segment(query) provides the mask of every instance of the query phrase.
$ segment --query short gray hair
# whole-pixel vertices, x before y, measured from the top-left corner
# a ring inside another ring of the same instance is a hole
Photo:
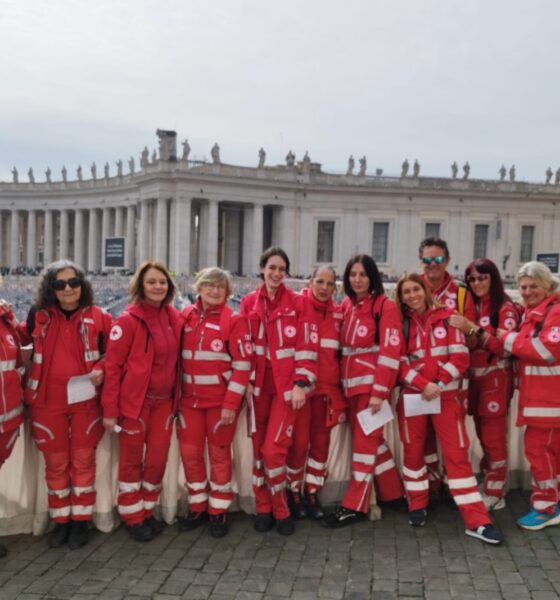
[[[521,266],[517,274],[517,280],[518,284],[523,277],[529,277],[538,281],[542,287],[551,291],[551,292],[556,290],[560,284],[560,280],[552,274],[548,266],[538,261],[530,261]]]
[[[233,290],[233,285],[229,272],[218,267],[208,267],[199,272],[195,279],[194,286],[197,293],[199,293],[202,285],[207,283],[212,284],[224,284],[226,291],[226,298],[229,298]]]

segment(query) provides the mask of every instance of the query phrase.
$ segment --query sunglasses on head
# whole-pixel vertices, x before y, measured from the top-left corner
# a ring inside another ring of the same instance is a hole
[[[489,276],[489,274],[480,274],[478,275],[472,275],[467,278],[468,283],[482,282],[486,280]]]
[[[438,256],[434,257],[424,257],[422,258],[422,262],[427,265],[434,264],[440,265],[444,263],[446,259],[445,256]]]
[[[72,289],[75,289],[82,286],[82,280],[78,277],[74,277],[67,280],[60,279],[52,282],[51,286],[54,291],[61,291],[65,290],[67,285]]]

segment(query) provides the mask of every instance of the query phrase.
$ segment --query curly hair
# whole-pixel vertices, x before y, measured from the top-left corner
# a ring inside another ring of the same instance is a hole
[[[85,270],[79,265],[67,259],[63,259],[48,264],[42,271],[39,276],[39,281],[34,305],[37,310],[41,310],[53,306],[58,306],[58,301],[52,286],[53,283],[56,279],[58,273],[66,269],[72,269],[77,277],[82,281],[79,303],[80,307],[88,307],[94,305],[94,295],[91,283],[87,280]]]
[[[159,261],[153,260],[145,260],[137,268],[130,281],[129,286],[129,291],[132,303],[138,304],[143,301],[145,297],[143,285],[146,272],[151,268],[153,268],[161,272],[166,278],[168,285],[168,291],[161,305],[169,304],[173,301],[176,291],[176,287],[165,265]]]

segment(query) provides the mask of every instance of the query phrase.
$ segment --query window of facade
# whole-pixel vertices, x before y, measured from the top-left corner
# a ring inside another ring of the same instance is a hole
[[[319,221],[317,231],[317,244],[316,261],[320,263],[328,263],[333,262],[334,250],[334,243],[335,221]]]
[[[521,227],[521,239],[520,258],[520,262],[524,263],[532,260],[533,256],[534,233],[535,227],[531,225],[525,225]]]
[[[485,224],[476,224],[474,232],[474,254],[473,252],[474,259],[483,258],[487,256],[488,237],[489,231],[489,225]]]
[[[379,263],[386,263],[388,254],[389,222],[374,222],[373,229],[372,258]]]
[[[425,237],[440,237],[441,224],[439,223],[431,222],[433,223],[427,222],[425,225]]]

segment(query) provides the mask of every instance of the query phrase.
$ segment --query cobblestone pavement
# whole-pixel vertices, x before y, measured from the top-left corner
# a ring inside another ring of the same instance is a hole
[[[494,548],[464,535],[458,511],[440,505],[431,512],[426,528],[411,529],[404,514],[387,510],[382,521],[361,523],[342,530],[329,530],[309,521],[298,522],[296,535],[284,538],[273,531],[263,535],[253,532],[251,518],[241,513],[232,515],[230,534],[221,540],[213,540],[205,529],[180,534],[170,525],[158,539],[146,544],[131,541],[123,527],[110,534],[94,533],[89,545],[77,551],[47,549],[45,536],[20,535],[2,539],[9,548],[9,556],[0,561],[0,599],[38,600],[43,599],[151,599],[164,600],[209,598],[228,600],[342,598],[358,600],[364,599],[423,598],[430,600],[454,598],[553,600],[560,597],[560,527],[552,527],[539,532],[526,532],[516,527],[514,519],[527,511],[527,496],[515,491],[508,496],[508,508],[496,513],[497,522],[506,537],[506,544]]]

